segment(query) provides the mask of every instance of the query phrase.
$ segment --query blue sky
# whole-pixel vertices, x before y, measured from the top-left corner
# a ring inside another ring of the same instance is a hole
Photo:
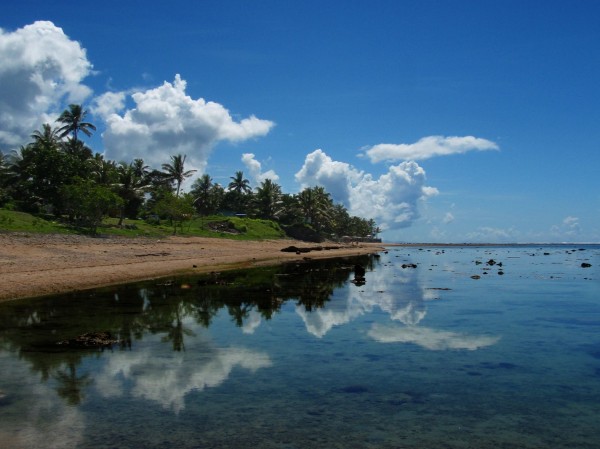
[[[256,185],[266,177],[274,178],[286,192],[294,193],[309,185],[323,185],[354,214],[377,220],[387,241],[432,242],[600,242],[600,26],[600,1],[233,1],[107,1],[90,4],[22,0],[4,2],[0,9],[0,149],[5,152],[27,142],[32,130],[55,118],[69,102],[83,103],[99,130],[87,144],[112,159],[129,161],[140,156],[156,169],[173,154],[186,153],[190,164],[225,186],[238,169]]]

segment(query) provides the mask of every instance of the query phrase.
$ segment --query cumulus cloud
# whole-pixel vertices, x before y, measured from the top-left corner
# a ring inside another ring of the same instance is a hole
[[[416,160],[422,160],[431,158],[431,157],[465,153],[471,151],[499,150],[498,144],[488,140],[471,136],[458,137],[458,136],[447,137],[441,136],[429,136],[423,138],[416,142],[411,144],[379,144],[371,147],[365,150],[366,156],[374,163],[385,161]]]
[[[93,114],[104,119],[108,118],[108,117],[125,109],[126,93],[124,92],[107,92],[95,98],[90,109]]]
[[[72,40],[50,21],[37,21],[10,33],[0,28],[0,117],[0,147],[11,147],[26,143],[33,129],[37,129],[45,122],[53,123],[63,107],[63,103],[81,103],[92,94],[92,90],[81,82],[92,72],[92,64],[88,61],[85,49],[77,42]]]
[[[237,142],[266,135],[275,124],[271,121],[259,119],[253,115],[236,122],[228,110],[220,104],[200,98],[194,99],[186,93],[186,82],[177,73],[173,83],[165,81],[161,86],[143,91],[137,91],[130,96],[136,106],[121,113],[116,112],[120,105],[118,96],[104,97],[96,106],[107,113],[105,117],[107,128],[103,136],[106,152],[109,158],[129,160],[141,156],[150,166],[157,166],[168,161],[170,155],[181,153],[187,155],[191,165],[199,169],[200,173],[204,172],[208,158],[214,146],[221,141]]]
[[[402,228],[409,226],[419,217],[418,205],[419,201],[438,194],[437,188],[425,186],[425,171],[414,161],[405,162],[389,167],[388,172],[375,179],[372,175],[359,170],[344,162],[335,161],[321,150],[317,149],[306,156],[303,167],[296,174],[296,179],[303,188],[316,185],[322,186],[331,194],[334,201],[343,203],[352,215],[372,218],[378,223],[382,230]]]
[[[262,164],[255,159],[255,155],[252,153],[243,153],[241,160],[248,170],[250,176],[256,185],[267,179],[270,179],[275,182],[279,180],[279,176],[275,172],[274,170],[269,170],[265,172],[262,172]]]

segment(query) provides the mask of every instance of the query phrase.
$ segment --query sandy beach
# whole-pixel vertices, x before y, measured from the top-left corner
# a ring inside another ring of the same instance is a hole
[[[5,233],[0,233],[0,301],[66,292],[187,273],[199,273],[265,265],[270,265],[307,258],[329,258],[372,253],[383,249],[382,244],[318,244],[286,240],[250,241],[192,237],[171,237],[159,239],[137,238],[94,238],[74,235]],[[299,248],[332,247],[336,249],[316,250],[301,253],[280,251],[291,245]]]

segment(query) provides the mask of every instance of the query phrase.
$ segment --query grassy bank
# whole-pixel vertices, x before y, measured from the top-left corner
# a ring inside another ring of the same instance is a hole
[[[177,234],[187,236],[215,237],[242,240],[280,239],[285,237],[285,233],[277,223],[267,220],[220,216],[210,216],[208,217],[198,217],[183,223],[182,227],[177,227]],[[57,220],[53,217],[42,217],[20,212],[0,209],[0,231],[36,233],[88,234],[87,229],[79,228]],[[120,228],[116,218],[106,218],[97,230],[98,235],[132,237],[162,237],[174,234],[174,227],[166,220],[154,223],[148,223],[142,220],[125,220]]]

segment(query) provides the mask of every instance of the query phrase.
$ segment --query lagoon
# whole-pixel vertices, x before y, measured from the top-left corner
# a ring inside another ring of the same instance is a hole
[[[548,448],[599,448],[600,434],[600,245],[554,245],[540,246],[391,247],[384,253],[364,257],[292,263],[283,266],[162,280],[0,304],[0,447],[5,448]],[[109,332],[115,343],[106,347],[74,347],[75,337],[94,332]],[[365,282],[354,282],[355,265],[366,267]]]

